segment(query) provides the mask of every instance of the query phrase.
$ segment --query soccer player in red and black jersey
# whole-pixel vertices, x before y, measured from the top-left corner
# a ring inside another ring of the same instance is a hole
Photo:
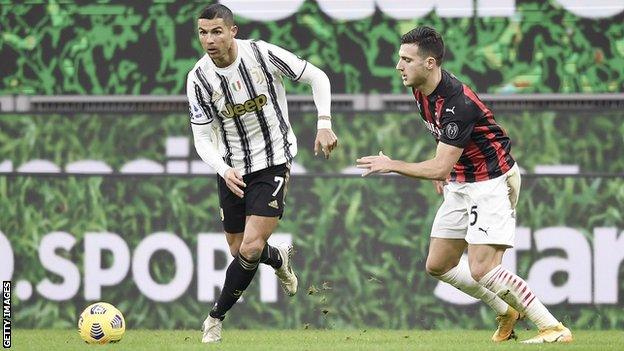
[[[511,142],[504,130],[496,123],[492,112],[471,89],[441,67],[444,55],[443,37],[431,27],[420,26],[402,36],[397,67],[405,86],[412,88],[418,110],[426,126],[437,142],[435,158],[416,163],[394,160],[383,154],[357,159],[358,167],[365,169],[364,175],[393,172],[409,177],[433,180],[438,193],[444,193],[444,200],[437,213],[432,226],[430,246],[425,269],[429,274],[488,304],[498,313],[498,328],[492,337],[492,341],[499,342],[515,338],[513,329],[517,320],[525,316],[539,327],[539,334],[524,343],[572,342],[571,332],[546,309],[521,277],[501,266],[503,254],[507,248],[513,247],[515,234],[515,210],[520,188],[520,177],[517,164],[511,155]],[[461,258],[467,248],[468,260]]]

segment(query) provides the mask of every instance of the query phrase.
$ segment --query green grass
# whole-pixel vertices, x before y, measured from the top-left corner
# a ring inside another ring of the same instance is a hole
[[[494,344],[489,341],[491,331],[458,330],[446,331],[396,330],[224,330],[223,341],[216,345],[205,345],[200,343],[201,332],[192,330],[129,330],[120,343],[103,346],[93,346],[84,344],[75,330],[14,330],[12,337],[14,350],[90,350],[97,349],[126,350],[289,350],[416,350],[482,350],[601,350],[622,350],[624,346],[624,333],[620,331],[573,331],[576,340],[571,344],[537,345],[523,345],[513,341],[502,344]],[[521,331],[520,338],[527,338],[533,335],[533,331]]]

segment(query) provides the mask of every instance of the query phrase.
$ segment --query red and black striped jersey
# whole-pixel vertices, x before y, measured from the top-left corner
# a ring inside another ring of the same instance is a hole
[[[461,82],[452,74],[442,69],[442,78],[435,90],[427,96],[413,88],[413,92],[419,112],[424,121],[427,128],[437,141],[465,149],[451,172],[448,181],[463,182],[477,182],[495,178],[505,173],[514,165],[515,161],[510,154],[511,142],[504,129],[497,124],[491,111],[470,88]]]

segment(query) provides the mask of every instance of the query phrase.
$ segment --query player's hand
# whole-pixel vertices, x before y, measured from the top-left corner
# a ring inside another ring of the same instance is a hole
[[[338,139],[334,132],[330,129],[318,129],[314,145],[314,152],[315,156],[318,155],[319,151],[322,151],[326,159],[328,159],[331,152],[337,145]]]
[[[431,181],[433,182],[434,187],[437,194],[443,194],[443,188],[446,183],[445,181],[435,180]]]
[[[228,188],[238,197],[243,198],[244,194],[242,188],[247,187],[243,180],[242,176],[240,174],[237,170],[233,168],[229,168],[224,174],[224,179]]]
[[[365,172],[361,175],[364,177],[370,174],[379,173],[388,173],[392,171],[392,162],[394,161],[387,156],[385,156],[381,150],[377,156],[372,155],[363,157],[356,160],[357,164],[357,168],[365,169]]]

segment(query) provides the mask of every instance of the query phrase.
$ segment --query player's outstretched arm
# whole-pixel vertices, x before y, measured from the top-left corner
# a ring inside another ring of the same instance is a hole
[[[314,145],[314,151],[316,156],[321,150],[327,159],[333,150],[337,145],[338,139],[332,129],[330,112],[331,102],[331,85],[328,77],[323,71],[308,62],[299,80],[311,85],[313,94],[313,98],[318,112],[317,133]]]
[[[459,148],[454,146],[439,142],[437,147],[436,156],[432,159],[417,163],[413,163],[397,160],[393,160],[381,152],[377,155],[367,156],[357,159],[357,167],[366,170],[361,176],[365,176],[376,173],[384,173],[395,172],[405,176],[416,178],[438,180],[444,180],[449,174],[463,153],[463,148]]]

